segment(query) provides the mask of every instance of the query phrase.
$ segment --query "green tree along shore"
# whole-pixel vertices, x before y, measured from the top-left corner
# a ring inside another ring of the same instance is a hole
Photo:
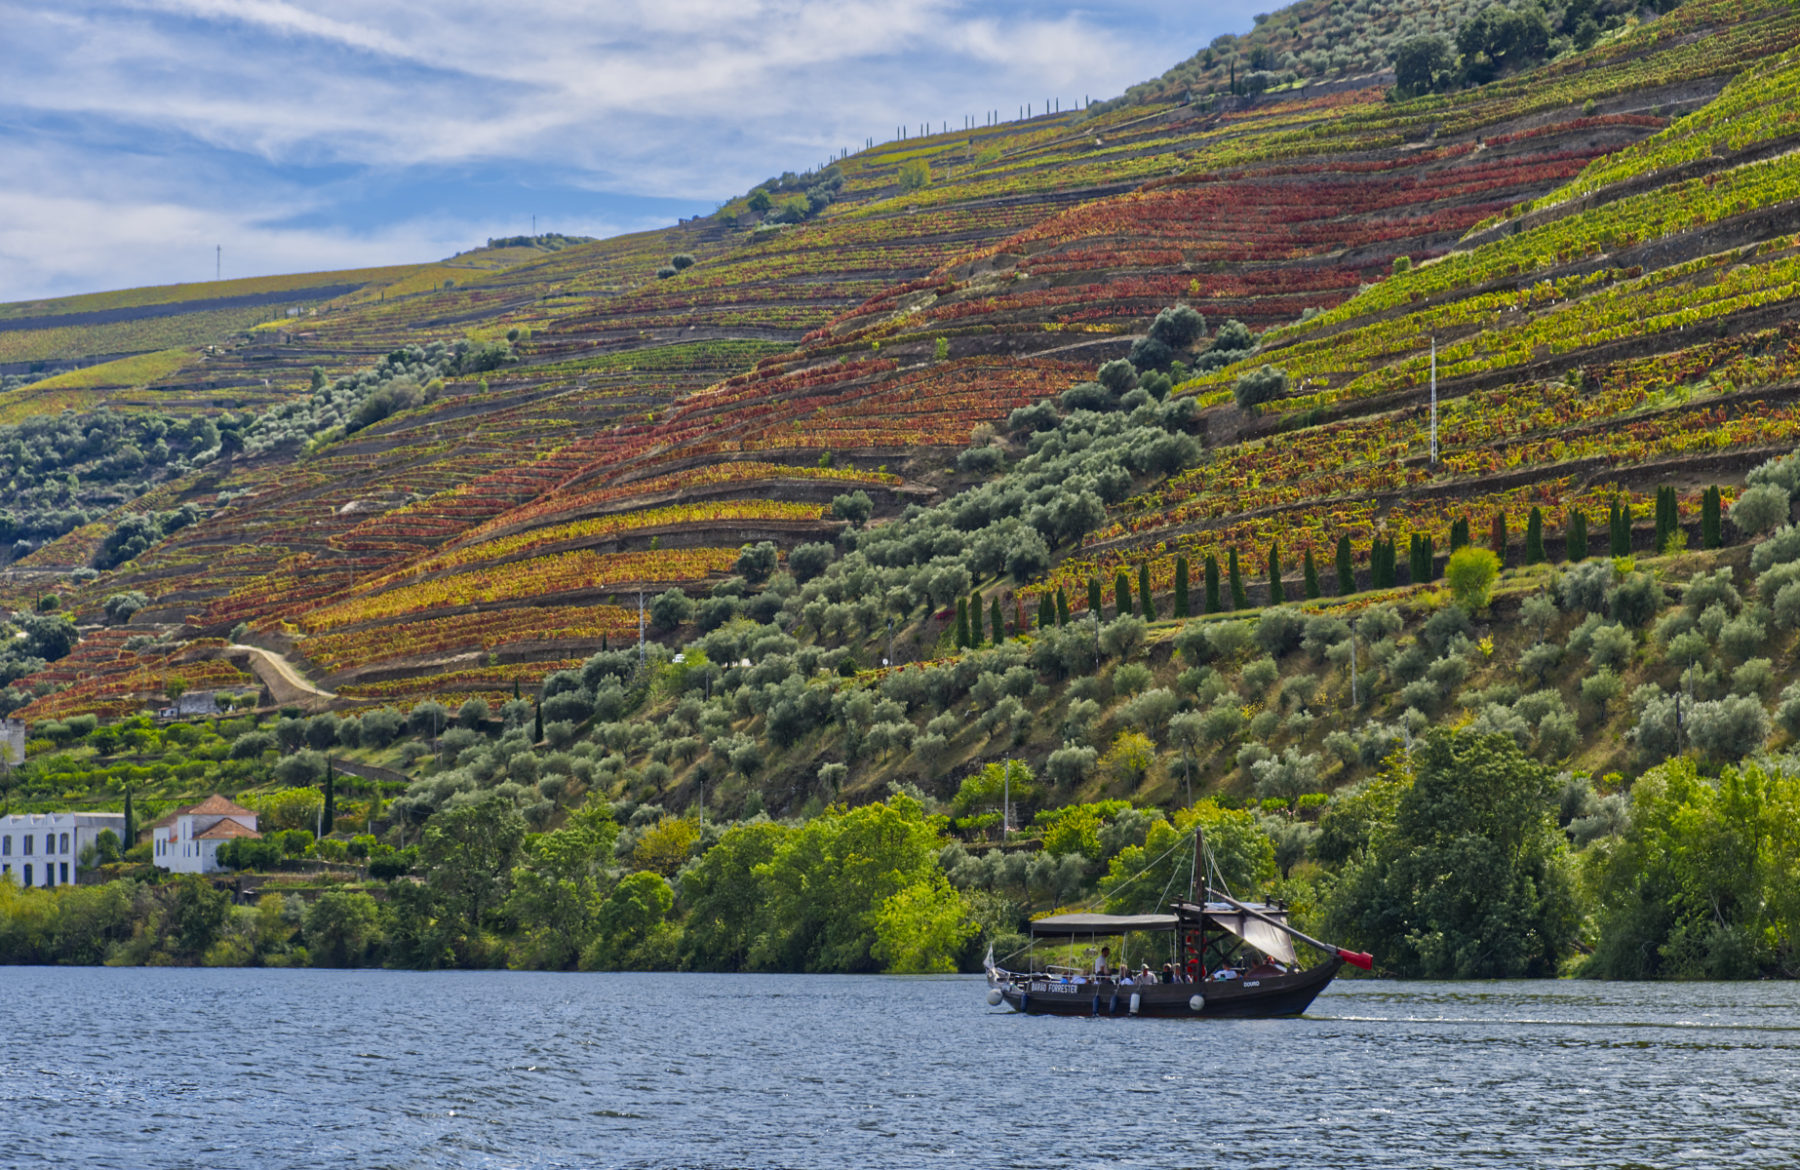
[[[1037,814],[1035,850],[973,850],[946,835],[953,821],[911,793],[786,824],[760,816],[723,826],[667,817],[619,821],[604,800],[590,799],[554,830],[536,833],[500,794],[435,813],[393,879],[291,883],[238,906],[222,885],[196,876],[156,880],[140,872],[101,884],[25,890],[0,882],[0,963],[493,967],[559,970],[926,972],[974,968],[982,948],[1016,949],[1025,917],[1082,897],[1116,912],[1145,912],[1188,877],[1187,833],[1204,829],[1223,878],[1234,891],[1290,900],[1302,925],[1376,953],[1380,972],[1423,978],[1545,977],[1567,972],[1605,978],[1736,978],[1796,974],[1795,933],[1800,924],[1800,770],[1782,761],[1753,762],[1704,777],[1691,759],[1671,761],[1639,777],[1628,798],[1597,799],[1585,782],[1554,773],[1505,736],[1436,729],[1389,758],[1380,773],[1292,816],[1204,802],[1166,814],[1118,800],[1064,806]],[[968,779],[959,795],[985,798],[1000,768]],[[1029,768],[1011,764],[1020,796],[1032,793]]]

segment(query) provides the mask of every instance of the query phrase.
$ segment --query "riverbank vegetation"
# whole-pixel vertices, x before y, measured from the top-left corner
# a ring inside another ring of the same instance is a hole
[[[268,853],[353,862],[287,878],[264,857],[269,873],[254,883],[154,877],[143,864],[113,863],[114,881],[48,890],[0,884],[0,962],[294,966],[505,967],[546,970],[921,972],[977,969],[983,949],[1018,950],[1027,916],[1083,900],[1123,913],[1150,911],[1190,882],[1193,829],[1205,832],[1222,881],[1237,894],[1288,900],[1300,925],[1375,951],[1382,974],[1431,978],[1544,977],[1564,973],[1610,978],[1735,978],[1800,974],[1800,898],[1795,895],[1800,766],[1782,759],[1750,763],[1707,778],[1687,759],[1653,768],[1625,794],[1598,795],[1586,780],[1557,775],[1502,736],[1435,730],[1393,756],[1378,776],[1294,810],[1230,809],[1211,799],[1170,814],[1116,799],[1041,810],[1015,845],[973,847],[957,829],[957,811],[982,807],[1007,769],[971,776],[947,808],[911,793],[790,823],[759,816],[722,826],[589,798],[556,828],[538,833],[502,793],[434,814],[415,844],[397,853],[363,834],[323,851],[308,831],[273,828],[319,811],[267,806]],[[1034,791],[1030,769],[1014,762],[1009,782],[1028,804]]]

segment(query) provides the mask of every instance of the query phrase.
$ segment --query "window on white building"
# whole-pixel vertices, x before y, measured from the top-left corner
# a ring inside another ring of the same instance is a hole
[[[70,853],[70,838],[69,834],[65,832],[60,835],[60,852],[65,853]]]
[[[12,839],[10,835],[0,836],[0,855],[10,856],[12,852]]]
[[[44,836],[44,853],[51,854],[55,852],[55,833],[46,833]]]
[[[69,862],[62,862],[60,865],[60,881],[66,885],[69,881]]]
[[[30,864],[23,865],[23,885],[29,887],[32,885],[33,869]]]
[[[32,834],[24,834],[22,837],[22,851],[24,855],[31,855],[33,852],[34,838]]]

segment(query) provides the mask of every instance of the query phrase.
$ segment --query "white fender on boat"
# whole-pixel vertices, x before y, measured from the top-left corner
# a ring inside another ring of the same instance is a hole
[[[1188,1004],[1192,1011],[1197,1012],[1204,1010],[1205,1004],[1205,996],[1197,994],[1190,997]]]
[[[991,1006],[998,1006],[1003,1002],[1004,998],[1002,991],[998,988],[991,988],[987,994],[987,1003]]]
[[[1136,1015],[1139,1011],[1141,998],[1139,993],[1135,992],[1131,996],[1129,1002],[1129,1014]]]

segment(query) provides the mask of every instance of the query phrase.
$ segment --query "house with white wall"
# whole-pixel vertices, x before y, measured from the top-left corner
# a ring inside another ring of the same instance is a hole
[[[257,814],[215,794],[198,805],[178,810],[152,825],[153,862],[157,867],[177,873],[221,873],[224,868],[217,860],[218,849],[227,841],[243,838],[258,839],[262,835],[256,830]]]
[[[60,813],[12,814],[0,818],[0,875],[24,886],[53,887],[75,881],[82,852],[95,844],[101,832],[110,829],[124,846],[125,820],[123,813]]]

